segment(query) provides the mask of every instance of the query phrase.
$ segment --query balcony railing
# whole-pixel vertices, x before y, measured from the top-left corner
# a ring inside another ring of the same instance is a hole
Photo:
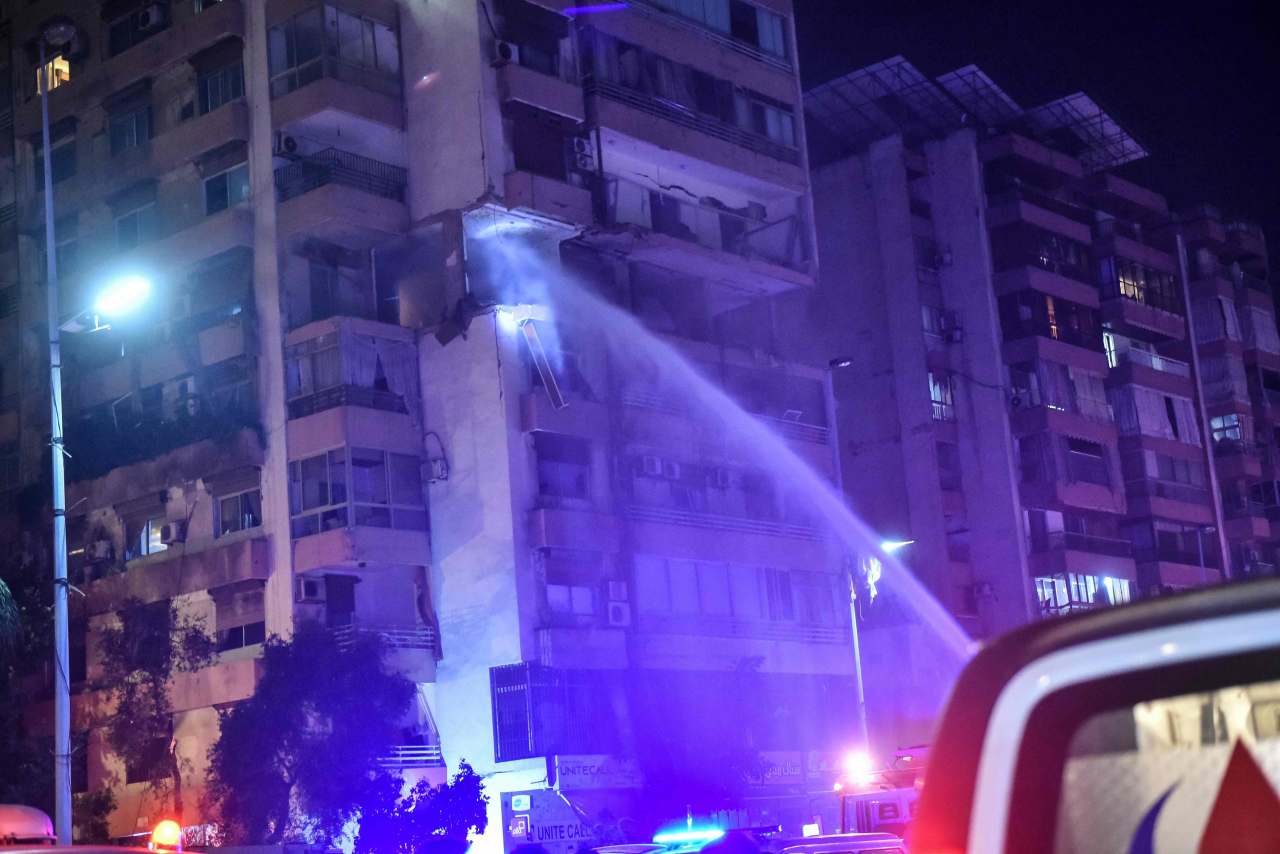
[[[444,764],[440,745],[400,745],[392,747],[389,754],[377,759],[377,763],[384,768],[393,769],[403,769],[433,767],[443,767]]]
[[[330,44],[325,54],[279,73],[272,77],[270,83],[271,98],[277,98],[324,77],[330,77],[397,99],[402,97],[400,75],[386,73],[373,68],[344,61],[337,57],[337,44]],[[337,33],[333,33],[328,39],[333,40]]]
[[[1272,293],[1271,286],[1265,281],[1257,277],[1240,271],[1238,281],[1246,288],[1265,294],[1270,297]]]
[[[1093,235],[1095,239],[1100,239],[1113,236],[1118,236],[1141,244],[1160,251],[1165,251],[1165,247],[1156,244],[1151,235],[1143,232],[1137,224],[1127,220],[1112,218],[1099,220],[1094,224]]]
[[[669,25],[695,34],[702,38],[728,48],[763,63],[778,69],[790,72],[793,68],[787,59],[761,50],[748,43],[723,33],[685,16],[662,8],[649,0],[633,0],[628,5],[629,10],[635,13],[658,19]]]
[[[796,642],[812,644],[848,644],[852,638],[848,626],[819,625],[794,622],[751,620],[730,617],[701,615],[694,618],[646,615],[639,619],[637,627],[641,632],[651,632],[718,637],[732,637]]]
[[[1066,462],[1067,474],[1071,480],[1110,487],[1110,476],[1105,459],[1081,453],[1068,452]]]
[[[623,86],[588,78],[584,84],[585,94],[600,96],[629,106],[633,108],[737,145],[763,155],[795,165],[800,165],[800,154],[797,148],[780,143],[663,100],[657,99]]]
[[[818,426],[761,415],[755,417],[775,431],[787,438],[799,441],[826,444],[828,440],[828,431],[826,427]]]
[[[1190,378],[1190,368],[1189,363],[1179,360],[1133,348],[1120,352],[1120,357],[1132,363],[1143,365],[1159,371],[1170,373],[1178,376]]]
[[[1026,186],[1018,186],[999,193],[987,194],[988,207],[995,207],[1017,201],[1026,202],[1086,226],[1094,224],[1094,216],[1089,209],[1056,198],[1042,191]]]
[[[1166,499],[1205,506],[1209,505],[1209,494],[1207,490],[1180,483],[1148,479],[1125,482],[1126,495],[1131,498],[1140,497],[1149,497]]]
[[[1222,438],[1213,440],[1213,451],[1215,457],[1222,457],[1257,454],[1257,449],[1255,445],[1242,439],[1228,438]]]
[[[1223,504],[1223,513],[1225,517],[1230,519],[1243,518],[1267,518],[1267,509],[1263,504],[1249,502],[1245,504]]]
[[[1036,551],[1070,550],[1116,557],[1132,557],[1132,546],[1128,540],[1092,535],[1083,533],[1064,531],[1055,531],[1046,533],[1039,543],[1032,543]]]
[[[1054,339],[1065,343],[1099,352],[1104,352],[1102,330],[1100,326],[1090,326],[1087,331],[1063,322],[1054,323],[1030,319],[1004,323],[1005,340],[1010,341],[1035,336]]]
[[[688,526],[723,531],[814,540],[821,538],[819,532],[812,527],[781,522],[694,512],[644,505],[629,505],[624,512],[627,517],[634,520]]]
[[[1225,226],[1227,232],[1243,232],[1254,236],[1260,239],[1264,239],[1264,234],[1260,226],[1246,221],[1238,220],[1227,222]]]
[[[304,417],[330,409],[342,406],[355,406],[399,413],[407,413],[407,407],[401,395],[386,391],[350,385],[345,385],[327,389],[288,401],[288,410],[290,420]]]
[[[407,176],[406,169],[333,148],[328,148],[314,154],[299,158],[275,170],[275,183],[278,199],[281,203],[328,184],[339,184],[403,203]]]
[[[351,623],[332,628],[333,636],[340,647],[347,648],[359,638],[374,637],[384,647],[394,649],[437,650],[435,630],[428,626]]]
[[[934,401],[932,403],[932,419],[942,421],[955,421],[956,417],[954,405],[949,403]]]
[[[1218,550],[1215,543],[1206,539],[1202,553],[1193,543],[1191,549],[1187,549],[1170,546],[1160,546],[1135,549],[1134,555],[1138,563],[1161,561],[1192,566],[1203,566],[1214,569],[1218,568]]]

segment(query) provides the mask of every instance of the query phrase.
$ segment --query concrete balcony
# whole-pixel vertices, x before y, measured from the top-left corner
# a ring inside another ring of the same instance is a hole
[[[1057,433],[1111,446],[1117,443],[1117,434],[1108,408],[1086,413],[1069,412],[1048,406],[1026,406],[1010,413],[1010,427],[1016,435],[1028,435],[1049,430]]]
[[[1261,458],[1255,445],[1238,440],[1221,440],[1214,445],[1214,465],[1220,479],[1235,480],[1246,478],[1259,479],[1262,475]]]
[[[696,559],[763,563],[784,566],[814,565],[831,557],[835,544],[825,539],[817,529],[780,522],[686,511],[634,504],[626,507],[624,512],[633,542],[661,544],[668,554]]]
[[[212,546],[197,552],[168,555],[180,549],[169,549],[157,556],[163,559],[149,561],[142,565],[132,560],[125,572],[83,584],[87,614],[94,615],[120,610],[129,599],[150,603],[247,580],[266,580],[270,570],[270,559],[267,540],[264,536],[221,545],[215,540]]]
[[[1229,541],[1264,540],[1271,538],[1271,527],[1264,508],[1260,505],[1249,505],[1241,507],[1224,507],[1225,525],[1224,533]]]
[[[1161,547],[1138,551],[1135,555],[1140,571],[1146,584],[1153,580],[1178,588],[1192,588],[1221,583],[1222,574],[1216,567],[1218,562],[1217,549],[1213,544],[1206,542],[1201,566],[1201,555],[1196,551],[1183,551]]]
[[[1178,372],[1178,368],[1190,371],[1187,363],[1131,349],[1118,354],[1117,366],[1110,371],[1107,378],[1107,387],[1115,387],[1130,384],[1156,389],[1165,393],[1190,398],[1195,389],[1187,373]]]
[[[238,140],[246,142],[249,138],[249,122],[247,101],[238,100],[200,116],[182,123],[150,141],[151,152],[150,163],[152,174],[168,172],[192,160],[203,153],[229,141]]]
[[[530,545],[535,548],[573,548],[613,553],[619,550],[618,520],[612,515],[589,511],[542,507],[530,511],[528,516]]]
[[[1014,364],[1034,360],[1045,360],[1078,367],[1103,375],[1109,370],[1106,355],[1102,352],[1040,335],[1035,335],[1006,342],[1002,347],[1005,364]]]
[[[1089,212],[1045,195],[1022,189],[994,195],[988,197],[987,226],[992,229],[1016,222],[1026,222],[1087,245],[1092,242],[1091,230],[1084,218]]]
[[[1030,574],[1039,577],[1050,577],[1067,573],[1118,578],[1136,582],[1137,575],[1136,564],[1128,541],[1067,532],[1056,532],[1044,546],[1043,550],[1034,552],[1029,556],[1028,563]]]
[[[1184,484],[1145,479],[1125,483],[1129,516],[1137,518],[1154,517],[1196,525],[1213,525],[1215,519],[1208,491]]]
[[[1105,295],[1101,304],[1102,320],[1121,332],[1130,329],[1152,332],[1169,339],[1180,340],[1186,338],[1186,322],[1181,299],[1161,303],[1155,302],[1156,294],[1140,294],[1142,301],[1129,296]]]
[[[1147,243],[1146,238],[1141,242],[1119,233],[1107,234],[1098,232],[1093,241],[1093,247],[1096,257],[1115,255],[1140,263],[1157,270],[1177,275],[1179,273],[1177,260],[1172,255]]]
[[[253,213],[248,207],[237,207],[206,217],[190,227],[116,256],[114,263],[121,268],[135,268],[157,270],[181,268],[233,248],[253,246]]]
[[[224,0],[190,17],[182,17],[166,29],[114,57],[105,60],[95,71],[74,77],[66,83],[50,91],[50,120],[56,121],[68,113],[80,111],[91,101],[95,103],[145,77],[158,74],[228,36],[244,37],[244,10],[241,0]],[[20,136],[39,132],[41,123],[41,105],[37,97],[15,109],[15,133]]]
[[[1202,205],[1188,211],[1179,212],[1178,217],[1180,222],[1178,229],[1190,247],[1207,246],[1219,250],[1225,247],[1227,237],[1226,229],[1222,222],[1221,214],[1214,206]]]
[[[590,225],[593,221],[593,203],[590,191],[555,179],[522,171],[512,171],[505,176],[505,204],[512,209],[521,209],[548,216],[578,226]]]
[[[1019,490],[1023,506],[1068,511],[1078,509],[1121,515],[1127,514],[1127,503],[1123,485],[1116,489],[1089,482],[1059,480],[1052,482],[1024,482],[1020,485]]]
[[[381,450],[421,456],[422,452],[421,432],[409,414],[361,406],[344,405],[320,410],[313,414],[290,419],[286,426],[290,457],[296,460],[336,447],[347,445],[371,445]]]
[[[1233,221],[1226,224],[1227,244],[1227,256],[1232,260],[1247,261],[1267,258],[1267,253],[1265,237],[1260,227],[1252,223],[1244,221]]]
[[[273,129],[279,130],[298,121],[328,111],[334,111],[375,122],[396,130],[404,130],[404,108],[401,99],[332,77],[323,77],[271,101]]]
[[[1090,199],[1100,206],[1137,221],[1162,221],[1168,216],[1168,204],[1163,196],[1107,172],[1098,172],[1088,177],[1085,184],[1086,191]]]
[[[587,89],[589,111],[593,113],[599,126],[662,148],[685,154],[707,163],[745,174],[798,193],[805,192],[806,186],[798,149],[780,144],[716,120],[699,116],[621,87],[608,84],[594,84]]]
[[[982,142],[979,147],[979,155],[984,162],[998,158],[1011,157],[1027,175],[1038,177],[1051,185],[1080,182],[1084,177],[1083,165],[1075,158],[1058,152],[1016,134],[1007,134]]]
[[[1048,294],[1058,299],[1063,299],[1097,309],[1100,305],[1099,290],[1095,286],[1029,264],[994,274],[993,283],[997,296],[1029,289]]]
[[[498,68],[498,84],[500,97],[503,103],[516,101],[544,111],[560,115],[579,123],[585,121],[586,116],[583,92],[580,86],[550,75],[544,74],[514,63],[508,63]]]
[[[369,249],[408,232],[410,217],[404,201],[405,170],[344,152],[328,149],[320,154],[301,159],[276,170],[275,177],[278,201],[279,235],[303,235],[322,239],[355,249]]]
[[[422,566],[431,564],[430,538],[428,532],[383,528],[354,526],[336,529],[293,540],[294,572],[299,573],[335,568],[376,570],[396,566]]]
[[[393,624],[371,624],[360,621],[333,628],[333,634],[339,645],[344,648],[359,640],[371,639],[376,641],[385,653],[384,661],[390,671],[398,673],[415,683],[435,682],[438,645],[435,629],[429,626]]]
[[[602,439],[608,435],[609,423],[608,408],[603,404],[585,401],[573,401],[567,406],[558,410],[553,408],[545,392],[540,389],[530,393],[522,394],[520,399],[521,427],[523,432],[545,431],[593,439]]]

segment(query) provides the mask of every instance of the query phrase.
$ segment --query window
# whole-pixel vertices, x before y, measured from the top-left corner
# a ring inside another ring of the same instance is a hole
[[[590,444],[586,439],[539,431],[533,435],[540,495],[551,497],[585,499],[590,496]]]
[[[110,148],[112,156],[117,156],[125,151],[136,147],[143,142],[151,139],[153,130],[152,107],[148,105],[110,118],[109,127]]]
[[[74,135],[70,135],[51,143],[52,157],[50,163],[52,183],[56,184],[75,175],[77,168],[77,155]],[[43,145],[37,145],[34,154],[34,185],[42,192],[44,185],[44,166]]]
[[[959,491],[961,487],[961,472],[959,446],[955,443],[939,441],[935,443],[940,485],[943,490],[952,491]]]
[[[727,563],[635,555],[635,601],[639,613],[726,617],[742,620],[760,621],[765,620],[831,625],[838,624],[835,585],[832,576],[824,573],[782,570]]]
[[[244,163],[204,180],[204,190],[206,214],[211,215],[249,200],[249,164]]]
[[[198,82],[200,114],[203,115],[226,104],[243,97],[243,61],[237,61],[221,69],[200,77]]]
[[[108,25],[108,56],[113,57],[140,43],[166,27],[169,9],[166,3],[146,6]]]
[[[316,6],[269,30],[268,35],[269,67],[272,99],[326,76],[331,76],[399,98],[399,45],[396,31],[380,23],[328,6]]]
[[[261,494],[259,489],[254,489],[238,494],[219,498],[216,503],[215,536],[221,536],[261,526],[262,522],[261,505]]]
[[[290,348],[286,349],[286,397],[290,400],[342,385],[341,359],[337,332],[332,332]]]
[[[59,56],[47,59],[43,67],[35,70],[36,86],[36,94],[41,94],[41,87],[47,84],[50,91],[68,82],[70,78],[70,70],[69,61],[64,57]]]
[[[173,759],[170,749],[173,736],[168,735],[151,739],[140,751],[126,759],[126,783],[130,784],[165,779],[171,774]]]
[[[339,313],[340,299],[339,286],[340,288],[338,268],[317,262],[311,262],[309,271],[310,309],[310,318],[312,322],[329,318]]]
[[[256,622],[217,631],[217,651],[221,652],[264,643],[266,635],[265,628],[265,621],[256,621]]]
[[[936,420],[955,420],[955,414],[951,381],[948,375],[930,371],[928,377],[930,397],[932,404],[932,417]]]
[[[711,29],[728,35],[738,41],[775,56],[785,58],[787,54],[784,19],[776,14],[739,0],[653,0],[654,4],[666,10],[703,24]]]
[[[589,615],[594,614],[595,610],[594,597],[594,591],[591,587],[554,584],[548,584],[546,588],[548,605],[552,612],[564,614]]]
[[[151,202],[116,218],[117,248],[123,252],[157,239],[156,207],[155,202]]]
[[[168,521],[167,517],[161,515],[148,519],[144,519],[126,523],[126,533],[127,539],[124,559],[129,560],[167,550],[168,546],[161,541],[161,529]]]
[[[222,0],[195,0],[195,11],[198,13],[216,5]]]
[[[1105,449],[1099,444],[1080,439],[1067,437],[1067,464],[1068,474],[1070,479],[1110,487],[1110,479],[1106,460]]]
[[[351,525],[425,531],[429,527],[421,479],[421,460],[418,456],[358,448],[342,449],[290,463],[290,496],[293,538],[297,538],[347,526],[349,518]]]

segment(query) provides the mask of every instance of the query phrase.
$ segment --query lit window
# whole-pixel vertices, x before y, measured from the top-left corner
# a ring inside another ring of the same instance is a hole
[[[41,87],[47,84],[49,91],[70,81],[70,68],[68,60],[63,57],[54,57],[47,60],[43,67],[37,70],[37,93],[41,93]]]

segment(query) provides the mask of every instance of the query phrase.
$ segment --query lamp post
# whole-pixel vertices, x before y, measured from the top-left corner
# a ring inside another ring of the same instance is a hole
[[[824,392],[829,441],[833,453],[835,486],[842,502],[847,500],[844,491],[841,454],[838,434],[837,407],[834,391],[833,371],[853,364],[853,359],[845,357],[832,359],[824,373]],[[858,708],[858,718],[864,750],[870,750],[858,627],[857,600],[857,586],[854,581],[854,566],[850,563],[848,567],[849,578],[852,645],[855,673],[855,685]]]
[[[57,298],[56,242],[54,224],[48,94],[52,81],[52,70],[46,67],[46,45],[60,47],[69,43],[75,36],[74,25],[64,21],[48,25],[39,37],[39,86],[41,97],[44,195],[47,266],[47,301],[50,356],[51,406],[51,441],[53,508],[54,604],[54,719],[55,801],[55,830],[59,845],[71,845],[70,716],[65,513],[65,489],[62,452],[61,372]]]

